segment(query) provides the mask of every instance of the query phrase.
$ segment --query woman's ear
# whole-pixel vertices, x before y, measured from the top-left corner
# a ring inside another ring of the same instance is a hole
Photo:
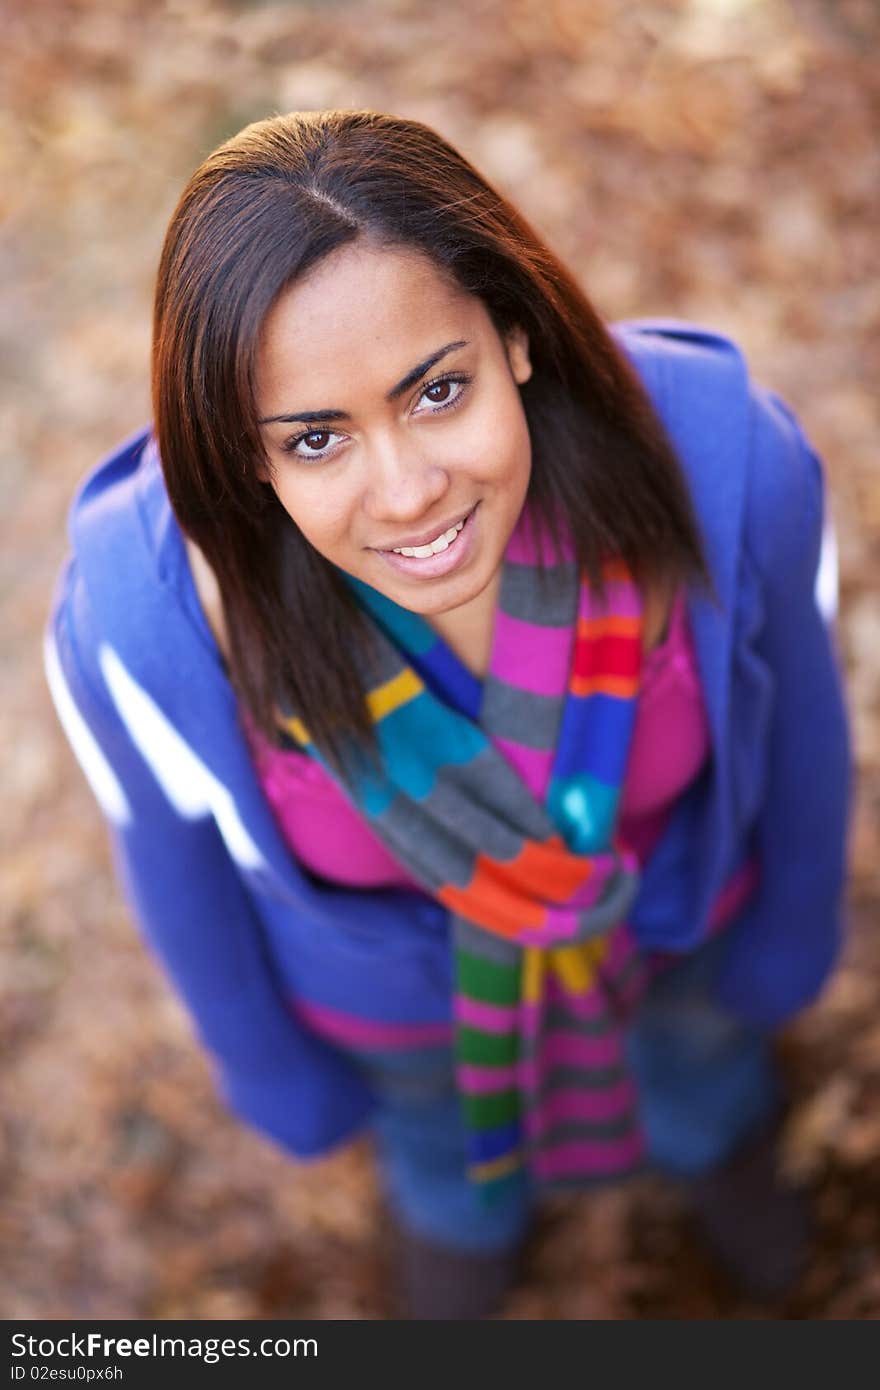
[[[263,452],[262,456],[257,459],[254,471],[259,482],[272,486],[274,481],[272,465],[266,453]]]
[[[506,334],[505,342],[509,366],[512,374],[516,382],[521,385],[528,381],[532,374],[532,368],[529,352],[529,341],[524,329],[517,325]]]

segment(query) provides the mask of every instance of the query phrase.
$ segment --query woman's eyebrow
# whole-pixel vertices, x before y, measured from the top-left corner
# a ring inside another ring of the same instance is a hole
[[[468,340],[457,340],[443,346],[408,372],[386,395],[386,400],[392,402],[414,385],[435,365],[449,353],[469,345]],[[336,409],[329,409],[320,411],[308,411],[296,413],[288,413],[260,419],[259,424],[264,425],[275,423],[291,423],[300,422],[307,423],[350,419],[349,413]]]

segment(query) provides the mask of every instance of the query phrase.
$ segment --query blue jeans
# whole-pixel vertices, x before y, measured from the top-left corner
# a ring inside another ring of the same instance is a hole
[[[628,1057],[639,1088],[642,1122],[652,1163],[660,1170],[682,1177],[695,1176],[721,1163],[739,1142],[779,1107],[781,1095],[768,1036],[747,1025],[712,1000],[711,986],[724,940],[714,940],[656,977],[628,1033]],[[359,1054],[359,1059],[381,1100],[373,1127],[385,1191],[394,1212],[409,1228],[441,1244],[473,1251],[498,1251],[517,1243],[527,1230],[535,1197],[525,1174],[511,1179],[500,1197],[488,1205],[465,1173],[465,1136],[455,1084],[451,1049],[432,1049],[401,1054]]]

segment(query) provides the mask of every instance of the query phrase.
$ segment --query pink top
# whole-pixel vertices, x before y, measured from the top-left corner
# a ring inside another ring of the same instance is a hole
[[[675,599],[665,640],[646,657],[620,817],[620,835],[644,863],[662,833],[675,800],[697,775],[709,753],[710,737],[682,590]],[[397,862],[326,771],[305,753],[275,748],[255,732],[250,740],[259,779],[286,841],[302,867],[336,884],[355,887],[420,887]]]

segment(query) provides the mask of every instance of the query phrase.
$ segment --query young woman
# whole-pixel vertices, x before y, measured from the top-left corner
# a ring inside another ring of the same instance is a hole
[[[60,714],[113,829],[121,877],[137,920],[190,1008],[230,1106],[296,1156],[316,1155],[372,1125],[396,1236],[403,1307],[413,1317],[479,1317],[499,1306],[542,1191],[624,1176],[651,1162],[685,1183],[709,1242],[746,1288],[772,1295],[794,1279],[807,1249],[804,1203],[776,1180],[773,1152],[784,1100],[772,1061],[772,1033],[818,993],[840,942],[849,776],[847,726],[833,639],[816,597],[823,523],[822,468],[787,406],[751,381],[740,352],[723,336],[671,320],[607,326],[522,217],[442,138],[418,123],[370,112],[319,112],[276,118],[250,126],[209,156],[185,189],[166,236],[154,309],[154,423],[92,472],[72,509],[72,547],[47,637],[47,669]]]

